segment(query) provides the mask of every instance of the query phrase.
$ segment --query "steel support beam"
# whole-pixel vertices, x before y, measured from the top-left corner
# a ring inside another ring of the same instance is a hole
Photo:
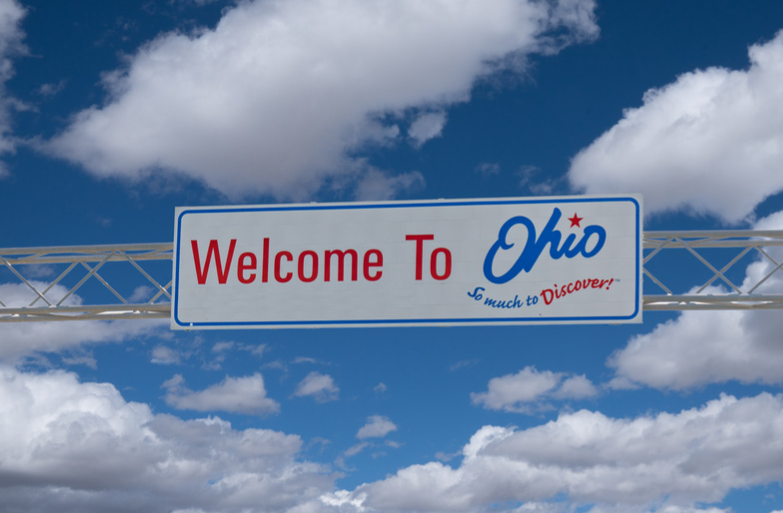
[[[171,268],[173,250],[171,242],[147,244],[129,244],[0,249],[0,322],[23,322],[168,318],[171,310]],[[645,292],[643,298],[644,311],[783,309],[783,231],[726,230],[722,231],[649,231],[644,233],[643,246],[644,259],[643,268]],[[682,273],[697,274],[678,270],[682,262],[699,267],[704,278],[700,283],[689,283]],[[757,267],[754,275],[744,272],[751,263]]]
[[[100,320],[169,318],[171,308],[171,264],[173,257],[173,243],[154,243],[150,244],[130,244],[0,249],[0,271],[7,271],[1,278],[11,278],[10,282],[0,278],[0,322],[26,322],[80,320]],[[44,280],[33,278],[44,276]],[[128,290],[123,294],[117,290]]]
[[[644,233],[643,247],[644,251],[643,272],[645,280],[644,311],[783,309],[783,231],[723,230],[719,231],[648,231]],[[695,274],[704,275],[704,281],[687,283],[687,279],[681,275],[688,271],[672,272],[674,260],[670,258],[665,262],[661,260],[676,254],[679,262],[696,265]],[[756,265],[759,272],[752,274],[745,272],[750,264]],[[657,293],[649,293],[654,289],[658,289]]]

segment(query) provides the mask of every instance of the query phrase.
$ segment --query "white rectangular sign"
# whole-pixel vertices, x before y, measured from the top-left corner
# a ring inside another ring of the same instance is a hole
[[[641,264],[642,213],[640,196],[574,197],[451,200],[440,201],[177,208],[175,219],[175,253],[171,328],[192,329],[358,326],[473,325],[515,325],[549,323],[615,323],[642,322]]]

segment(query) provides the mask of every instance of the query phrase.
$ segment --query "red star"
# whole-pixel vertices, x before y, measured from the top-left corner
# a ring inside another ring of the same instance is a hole
[[[573,228],[574,226],[579,227],[581,228],[580,223],[583,219],[583,218],[577,216],[576,212],[573,217],[568,219],[571,223],[570,228]]]

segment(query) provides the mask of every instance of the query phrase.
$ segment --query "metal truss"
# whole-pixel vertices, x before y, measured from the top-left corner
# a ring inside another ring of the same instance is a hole
[[[0,276],[0,322],[169,318],[171,308],[171,269],[173,243],[0,249],[0,272],[5,268],[5,274]],[[10,285],[4,278],[12,279]],[[43,282],[35,277],[46,278]]]
[[[643,303],[644,311],[679,310],[718,310],[783,309],[783,250],[778,248],[783,248],[783,231],[763,231],[738,230],[732,231],[645,231],[643,246],[644,250],[643,273],[645,277]],[[750,264],[754,266],[754,272],[748,272]],[[656,288],[659,294],[648,294]]]
[[[0,322],[13,322],[169,318],[171,309],[171,269],[174,248],[171,243],[0,249]],[[700,310],[783,309],[783,248],[783,231],[645,231],[643,243],[644,311]],[[751,264],[757,267],[754,274],[747,272]]]

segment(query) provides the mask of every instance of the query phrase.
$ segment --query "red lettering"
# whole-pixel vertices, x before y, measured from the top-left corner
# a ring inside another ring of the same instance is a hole
[[[314,251],[306,250],[301,253],[298,258],[298,276],[301,281],[307,283],[312,282],[318,277],[318,256]],[[305,266],[304,261],[307,256],[311,256],[311,275],[308,277],[305,276]]]
[[[262,269],[262,283],[268,283],[269,265],[269,238],[264,238],[263,244],[262,257],[263,268]]]
[[[452,264],[451,252],[445,248],[436,248],[431,255],[431,274],[434,279],[439,280],[445,280],[450,276]],[[438,274],[437,269],[437,258],[438,254],[443,254],[445,262],[443,274]]]
[[[255,271],[257,267],[257,259],[254,253],[247,252],[240,255],[238,261],[237,276],[239,281],[244,284],[252,283],[256,279],[256,274],[252,273],[246,277],[244,272],[247,270]],[[250,260],[250,264],[245,264],[244,262],[246,258]]]
[[[380,280],[383,274],[383,253],[377,249],[370,249],[362,255],[356,249],[328,249],[323,251],[307,250],[295,252],[273,248],[269,238],[264,238],[259,252],[243,252],[238,256],[236,268],[236,279],[243,284],[252,284],[259,278],[261,282],[266,283],[273,279],[280,283],[286,283],[296,279],[305,283],[315,282],[322,276],[324,282],[337,281],[341,282],[349,280],[355,282],[359,280],[359,266],[361,265],[364,279],[371,282]],[[227,249],[224,247],[222,256],[219,240],[213,239],[207,243],[206,252],[203,247],[199,250],[198,240],[191,240],[191,245],[197,282],[202,286],[208,282],[211,266],[216,268],[217,280],[219,284],[227,284],[238,239],[231,239]],[[451,254],[442,247],[433,252],[431,260],[431,271],[436,279],[444,279],[451,274]],[[433,236],[411,236],[421,245]],[[423,249],[419,248],[419,268],[422,268]],[[334,273],[334,265],[338,267]]]
[[[552,288],[542,290],[540,294],[547,306],[557,299],[565,298],[567,295],[590,288],[596,288],[601,289],[605,287],[607,291],[611,285],[615,280],[613,278],[607,279],[591,279],[587,279],[577,280],[561,286],[554,284]]]
[[[198,242],[192,239],[191,244],[198,284],[205,285],[209,272],[209,268],[213,254],[215,257],[215,262],[219,284],[225,284],[227,280],[236,243],[236,239],[230,240],[228,255],[225,263],[221,261],[220,256],[219,248],[217,240],[211,239],[209,243],[204,265],[202,269],[198,247]]]
[[[286,251],[281,251],[276,254],[274,262],[274,272],[275,278],[278,282],[283,283],[290,281],[292,274],[291,272],[287,272],[284,276],[280,274],[281,268],[281,259],[284,258],[289,262],[293,262],[293,256],[290,252]]]
[[[363,261],[363,274],[365,279],[369,281],[376,281],[380,279],[382,275],[382,270],[377,270],[374,274],[370,275],[370,268],[375,267],[383,267],[383,255],[378,249],[371,249],[366,252]],[[371,256],[375,258],[371,261]]]
[[[416,251],[415,274],[415,279],[418,281],[422,280],[423,241],[428,240],[434,240],[434,235],[406,235],[406,240],[409,241],[411,240],[416,241]]]
[[[358,281],[358,256],[356,251],[352,249],[345,250],[347,251],[337,250],[326,250],[324,256],[324,280],[329,283],[331,276],[331,259],[332,255],[336,255],[338,259],[337,281],[344,281],[344,270],[345,256],[346,254],[351,256],[351,281]]]

